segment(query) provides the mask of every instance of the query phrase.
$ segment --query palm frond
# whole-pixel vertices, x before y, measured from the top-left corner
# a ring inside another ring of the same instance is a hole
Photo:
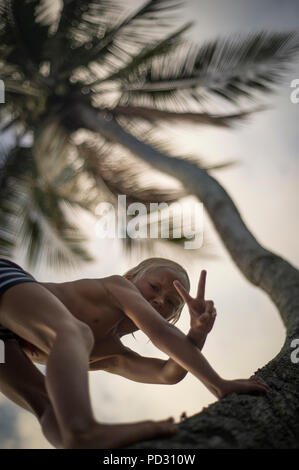
[[[61,206],[61,197],[50,187],[41,189],[36,187],[22,214],[19,239],[20,246],[26,249],[27,257],[27,262],[31,265],[35,265],[40,259],[44,258],[49,266],[73,266],[83,261],[85,262],[93,260],[84,247],[83,244],[86,240],[79,231],[77,226],[75,226],[68,221],[65,211]]]
[[[10,114],[30,127],[30,121],[34,122],[45,110],[45,103],[47,96],[47,84],[45,79],[40,72],[40,62],[43,60],[42,53],[43,48],[47,39],[47,29],[36,22],[35,13],[35,7],[39,4],[39,0],[30,0],[26,2],[18,2],[15,0],[8,0],[4,5],[0,12],[0,79],[5,83],[5,102],[2,107]]]
[[[183,154],[173,147],[168,139],[163,138],[157,134],[157,128],[151,125],[151,124],[133,121],[130,119],[128,120],[121,120],[121,125],[129,132],[149,146],[161,153],[194,163],[207,171],[227,168],[239,163],[235,160],[229,160],[214,164],[209,164],[199,155],[187,154]],[[183,191],[181,198],[185,195]]]
[[[96,36],[99,38],[103,35],[106,29],[107,25],[117,13],[120,13],[120,6],[115,0],[103,0],[99,1],[91,0],[87,0],[83,2],[79,0],[63,0],[63,6],[60,15],[59,23],[56,32],[56,36],[62,37],[71,43],[73,47],[77,47],[90,41]]]
[[[45,255],[49,263],[70,263],[74,260],[88,260],[89,256],[85,248],[83,234],[71,216],[83,209],[93,212],[103,198],[116,202],[118,193],[127,195],[127,207],[132,202],[141,202],[150,210],[150,203],[163,201],[171,205],[185,195],[184,189],[173,180],[171,188],[157,184],[147,166],[137,167],[133,156],[128,152],[116,158],[121,148],[106,142],[92,146],[87,138],[85,144],[76,146],[69,134],[82,123],[70,110],[79,108],[82,102],[119,121],[127,131],[144,143],[166,154],[185,159],[194,159],[203,168],[215,170],[229,166],[232,161],[208,166],[201,158],[180,154],[163,138],[157,138],[157,123],[181,121],[226,127],[248,117],[255,109],[249,111],[243,107],[225,114],[204,108],[211,99],[223,98],[231,104],[242,104],[243,100],[255,99],[259,93],[268,93],[284,77],[290,62],[299,51],[298,33],[258,33],[243,37],[221,38],[199,46],[189,45],[182,38],[189,25],[184,25],[177,29],[178,9],[184,2],[177,0],[147,0],[143,5],[129,11],[120,0],[61,0],[62,9],[51,18],[51,0],[0,0],[0,77],[5,83],[6,101],[0,109],[1,128],[0,135],[10,126],[31,137],[30,147],[25,149],[17,138],[13,150],[0,143],[0,252],[10,255],[15,247],[25,246],[32,264]],[[170,235],[171,243],[176,244],[177,240]],[[136,243],[128,238],[126,244]],[[62,124],[70,131],[63,131]]]
[[[186,194],[181,190],[162,190],[152,185],[146,184],[140,178],[140,168],[135,170],[123,160],[121,164],[117,161],[112,161],[110,147],[106,144],[98,145],[94,142],[86,142],[79,145],[78,149],[84,160],[84,168],[94,179],[100,192],[107,197],[112,204],[117,204],[117,195],[126,195],[126,202],[127,206],[134,202],[138,202],[143,203],[148,209],[151,203],[164,201],[162,202],[172,203],[178,200]]]
[[[38,4],[36,5],[35,12],[37,22],[48,27],[48,32],[50,36],[54,34],[58,28],[58,24],[60,19],[62,6],[59,9],[60,0],[55,0],[56,4],[56,8],[53,8],[53,0],[39,0]]]
[[[214,115],[207,113],[192,113],[188,112],[182,113],[159,110],[151,108],[132,106],[115,106],[114,108],[108,111],[115,117],[124,116],[131,120],[140,119],[153,123],[162,122],[186,122],[204,125],[210,125],[227,128],[232,126],[236,122],[242,121],[248,118],[251,114],[266,109],[263,107],[259,107],[249,111],[243,111],[235,113],[220,115]]]
[[[177,8],[183,4],[175,0],[149,0],[135,11],[124,17],[124,9],[119,10],[119,4],[112,2],[103,2],[104,10],[103,15],[96,12],[92,14],[88,13],[90,8],[94,6],[94,2],[87,2],[86,8],[87,12],[83,10],[82,3],[72,0],[69,7],[73,2],[78,9],[79,22],[74,22],[76,26],[65,34],[66,22],[70,23],[63,9],[61,17],[65,16],[66,20],[62,21],[57,31],[56,40],[63,36],[64,40],[62,47],[66,47],[65,41],[69,33],[70,47],[75,53],[70,61],[64,56],[64,62],[60,61],[60,76],[67,76],[71,71],[81,67],[86,67],[91,63],[99,63],[102,69],[108,73],[127,64],[137,50],[148,45],[154,38],[170,28],[174,23],[168,12],[175,9],[177,18],[178,13]],[[96,25],[96,30],[90,25],[90,21]],[[113,13],[114,19],[109,18],[109,13]],[[102,1],[96,6],[101,9]],[[153,19],[156,27],[152,28]],[[115,16],[115,12],[120,13]],[[75,39],[79,34],[79,39]],[[88,17],[86,21],[86,12]]]
[[[160,57],[173,51],[181,44],[183,34],[191,27],[191,23],[187,23],[166,37],[142,48],[139,52],[134,54],[129,62],[119,69],[109,74],[104,78],[98,80],[90,84],[89,87],[95,87],[96,85],[104,83],[108,81],[112,81],[126,78],[128,76],[141,66],[146,64],[154,58]]]
[[[229,160],[224,162],[216,164],[208,164],[204,165],[204,169],[208,171],[213,170],[222,170],[222,169],[237,165],[240,163],[236,160]],[[196,158],[195,156],[193,161],[196,162]]]
[[[32,266],[39,257],[45,256],[48,263],[72,264],[76,262],[92,260],[83,246],[84,238],[77,227],[69,222],[67,214],[69,210],[77,205],[75,201],[67,197],[66,185],[62,192],[57,184],[57,173],[51,182],[41,175],[35,161],[36,149],[18,147],[13,149],[1,158],[2,164],[0,174],[0,253],[11,257],[16,247],[26,247],[27,259]],[[69,175],[62,180],[74,179]]]
[[[60,200],[74,207],[79,207],[85,210],[90,210],[97,204],[98,199],[84,171],[83,162],[79,155],[78,149],[57,120],[51,120],[42,127],[35,139],[33,149],[33,153],[39,176],[40,185],[45,187],[49,186],[55,188]]]
[[[269,92],[284,76],[290,65],[291,60],[299,53],[299,38],[297,32],[285,33],[270,33],[262,32],[243,37],[234,37],[226,39],[218,39],[199,47],[183,45],[180,54],[176,53],[175,58],[170,54],[160,61],[155,61],[135,72],[134,76],[122,82],[122,102],[129,104],[145,104],[166,105],[175,101],[184,109],[192,100],[200,104],[214,95],[236,103],[242,98],[254,99],[258,92]]]
[[[0,148],[1,157],[0,160],[0,252],[2,255],[11,256],[18,242],[18,225],[26,197],[27,190],[26,179],[31,170],[31,161],[29,151],[16,147],[10,149],[2,144]]]
[[[89,142],[85,142],[79,146],[86,164],[86,169],[91,172],[100,189],[103,189],[103,200],[111,203],[115,209],[115,213],[117,213],[117,195],[126,195],[126,208],[130,210],[130,204],[135,203],[141,203],[145,206],[146,220],[141,217],[135,222],[136,213],[130,216],[127,211],[126,222],[127,235],[121,239],[124,251],[128,254],[137,250],[145,251],[148,257],[150,251],[155,250],[155,244],[162,239],[165,244],[169,243],[170,248],[174,243],[180,251],[185,249],[185,243],[191,241],[186,235],[191,228],[182,223],[181,215],[177,214],[178,204],[182,197],[186,195],[185,191],[181,190],[169,191],[162,191],[156,187],[144,188],[139,188],[138,171],[133,172],[130,166],[126,166],[117,164],[113,165],[109,160],[111,153],[109,147],[105,143],[101,147]],[[141,238],[132,238],[129,225],[137,223],[139,232],[142,233]],[[201,234],[193,230],[192,234],[196,236]],[[139,207],[135,206],[136,210],[139,211]],[[106,191],[106,199],[104,195]]]
[[[159,152],[167,155],[183,159],[194,158],[191,155],[179,153],[176,148],[172,146],[170,139],[162,137],[157,132],[156,126],[155,126],[148,122],[139,120],[134,121],[122,117],[118,119],[122,127],[144,143]],[[205,167],[201,158],[197,156],[195,162],[203,168]]]
[[[167,222],[167,218],[165,214],[165,207],[169,208],[170,214],[174,210],[175,206],[186,194],[183,188],[163,190],[154,186],[144,184],[140,168],[133,170],[131,165],[124,162],[120,163],[111,158],[111,147],[105,143],[101,145],[90,141],[86,141],[78,146],[85,162],[85,170],[92,175],[102,195],[101,201],[108,202],[113,205],[116,213],[118,213],[118,195],[126,195],[126,209],[132,209],[131,203],[142,203],[148,218],[146,220],[144,229],[147,235],[144,239],[132,238],[129,232],[126,237],[121,239],[123,248],[126,254],[140,250],[146,252],[147,256],[154,249],[157,242],[161,240],[161,227]],[[179,249],[184,250],[184,243],[190,240],[184,236],[183,231],[181,235],[177,234],[186,228],[182,229],[180,219],[174,215],[170,221],[169,231],[167,237],[163,231],[163,242],[171,246],[174,242]],[[127,211],[126,222],[126,231],[134,219],[135,215],[129,215]],[[157,238],[151,238],[151,234],[157,232]],[[143,223],[141,218],[138,223],[141,227]],[[134,206],[138,212],[140,207]],[[158,231],[157,228],[157,216],[158,218]]]
[[[186,220],[182,216],[185,206],[181,206],[179,213],[176,203],[168,205],[168,208],[163,208],[151,213],[147,212],[147,219],[135,221],[128,216],[127,223],[133,222],[134,226],[138,225],[136,236],[132,237],[132,233],[128,224],[126,238],[122,239],[122,244],[124,252],[129,258],[138,253],[139,257],[161,256],[162,252],[164,257],[169,249],[170,257],[176,253],[178,257],[182,255],[185,260],[190,257],[190,261],[196,259],[197,256],[210,258],[215,256],[209,248],[207,241],[207,234],[206,229],[204,240],[202,229],[196,229],[194,220],[188,221],[192,223],[186,224]],[[195,242],[195,239],[200,246],[195,249],[190,250],[186,249],[186,243]]]
[[[159,33],[159,24],[163,27],[166,25],[170,26],[173,24],[173,20],[178,18],[178,10],[183,4],[182,0],[147,0],[144,4],[135,11],[131,13],[118,23],[116,28],[114,30],[117,34],[120,32],[130,38],[135,42],[145,44],[149,38],[147,35],[152,28],[152,22],[155,21],[156,29],[156,34]],[[150,38],[154,34],[152,30],[150,33]],[[174,11],[173,15],[170,14]]]
[[[103,0],[99,2],[92,0],[88,0],[84,2],[77,0],[64,0],[57,28],[51,40],[52,44],[51,61],[51,70],[52,76],[58,75],[63,76],[69,75],[69,72],[80,66],[86,65],[92,60],[94,47],[97,47],[107,32],[108,26],[117,16],[121,11],[117,2],[113,0]],[[72,50],[74,54],[58,54],[62,50],[68,51]]]
[[[36,20],[36,8],[39,4],[41,0],[31,0],[21,2],[17,0],[7,0],[4,8],[1,13],[0,20],[2,26],[0,29],[0,36],[2,44],[2,50],[7,52],[5,59],[8,62],[22,68],[27,77],[33,76],[37,81],[38,77],[38,66],[44,57],[44,47],[48,37],[48,27],[42,24]]]

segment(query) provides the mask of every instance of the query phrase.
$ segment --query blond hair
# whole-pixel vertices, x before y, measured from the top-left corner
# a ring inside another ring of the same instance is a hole
[[[177,271],[184,274],[186,281],[184,284],[184,286],[189,293],[190,289],[190,282],[189,277],[185,269],[179,264],[171,260],[163,258],[149,258],[144,260],[134,267],[127,271],[124,275],[132,275],[134,279],[138,279],[140,277],[146,272],[155,268],[162,267],[167,267]],[[172,324],[174,324],[179,320],[184,304],[183,304],[176,314],[170,319]]]

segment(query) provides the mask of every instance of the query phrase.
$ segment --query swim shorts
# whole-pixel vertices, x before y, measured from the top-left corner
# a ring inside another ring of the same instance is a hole
[[[27,273],[19,266],[13,262],[4,258],[0,258],[0,295],[14,285],[26,282],[37,282],[31,275]],[[0,339],[4,340],[9,339],[19,339],[19,337],[9,330],[0,324]]]

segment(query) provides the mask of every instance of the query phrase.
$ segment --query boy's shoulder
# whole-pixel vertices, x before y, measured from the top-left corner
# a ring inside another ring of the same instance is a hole
[[[131,281],[128,280],[124,277],[120,275],[112,275],[102,279],[104,282],[106,286],[110,286],[115,288],[119,288],[124,289],[122,288],[128,289],[134,291],[138,291],[138,290]]]
[[[124,277],[120,275],[113,275],[103,279],[106,290],[114,297],[114,295],[120,300],[126,298],[130,298],[135,297],[140,295],[139,291],[133,283]]]

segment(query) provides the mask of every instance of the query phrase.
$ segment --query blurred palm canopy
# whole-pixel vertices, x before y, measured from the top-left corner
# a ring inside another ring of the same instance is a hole
[[[116,203],[118,194],[127,194],[127,203],[142,202],[148,207],[150,202],[166,202],[170,205],[189,193],[187,188],[177,187],[161,190],[153,178],[141,179],[147,169],[135,157],[150,149],[181,158],[199,158],[188,155],[178,155],[158,136],[159,124],[173,121],[227,127],[245,118],[259,108],[248,109],[247,104],[258,103],[263,93],[272,91],[281,79],[298,50],[298,37],[295,33],[261,32],[240,37],[218,38],[199,46],[186,41],[185,34],[192,24],[179,24],[179,15],[183,2],[176,0],[149,0],[133,10],[119,0],[64,0],[54,2],[50,0],[0,0],[0,75],[5,91],[5,98],[0,106],[0,255],[12,256],[15,249],[22,247],[26,250],[28,262],[33,265],[43,256],[52,265],[71,263],[73,259],[88,260],[92,258],[84,245],[84,237],[72,216],[80,209],[93,213],[101,200]]]

